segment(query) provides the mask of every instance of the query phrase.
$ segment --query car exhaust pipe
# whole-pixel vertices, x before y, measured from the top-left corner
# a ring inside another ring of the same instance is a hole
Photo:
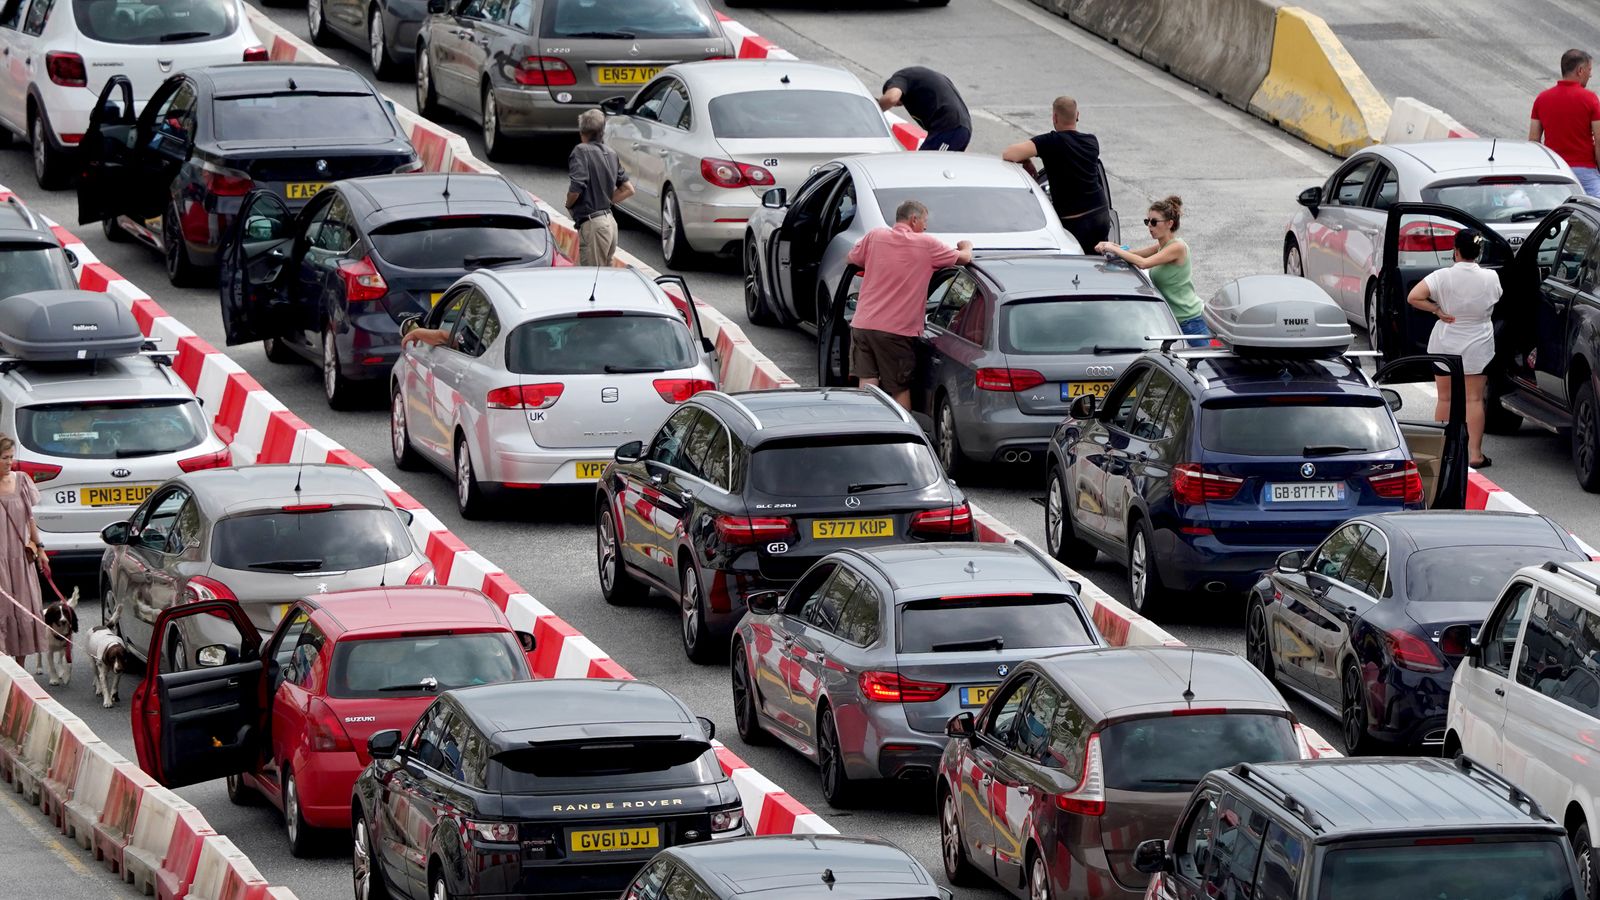
[[[1214,593],[1220,593],[1226,590],[1226,584],[1216,580],[1205,583],[1204,588],[1207,592]]]
[[[1031,451],[1023,450],[1016,453],[1016,461],[1019,463],[1029,463],[1032,459]]]
[[[1002,454],[1002,460],[1006,463],[1013,463],[1017,462],[1018,454],[1016,451],[1007,451]]]

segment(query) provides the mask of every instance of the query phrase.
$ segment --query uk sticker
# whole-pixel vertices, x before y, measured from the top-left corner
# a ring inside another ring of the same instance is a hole
[[[546,411],[540,410],[528,412],[528,421],[531,423],[538,423],[546,421]]]

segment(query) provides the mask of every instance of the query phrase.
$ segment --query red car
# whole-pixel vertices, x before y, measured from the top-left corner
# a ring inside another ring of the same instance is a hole
[[[370,760],[366,739],[375,732],[393,728],[408,731],[439,692],[459,687],[532,678],[526,655],[534,649],[532,635],[515,631],[504,614],[476,590],[442,586],[396,586],[312,595],[295,602],[265,644],[240,606],[223,600],[182,604],[163,611],[155,626],[148,669],[130,704],[139,766],[162,784],[173,788],[226,776],[230,800],[245,805],[265,796],[283,812],[292,854],[302,857],[318,844],[316,830],[350,828],[352,785]],[[161,644],[182,618],[186,635],[203,635],[176,670]]]

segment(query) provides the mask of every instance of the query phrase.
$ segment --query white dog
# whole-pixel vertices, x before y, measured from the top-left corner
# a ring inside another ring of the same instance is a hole
[[[95,695],[101,697],[103,708],[111,708],[119,698],[120,679],[124,666],[126,648],[122,638],[108,627],[97,626],[89,633],[87,647],[95,673]]]
[[[76,587],[65,601],[56,601],[44,607],[42,617],[49,631],[47,652],[39,655],[39,665],[35,674],[42,674],[47,666],[50,674],[49,685],[64,685],[70,682],[71,669],[70,650],[74,634],[78,631],[78,618],[76,612],[80,591]]]

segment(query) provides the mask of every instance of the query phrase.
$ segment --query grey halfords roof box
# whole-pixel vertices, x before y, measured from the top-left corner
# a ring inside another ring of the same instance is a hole
[[[47,290],[24,293],[0,299],[0,352],[20,360],[35,362],[86,361],[139,354],[146,340],[129,308],[108,294],[82,290]]]
[[[1252,356],[1314,358],[1336,357],[1348,351],[1355,338],[1343,311],[1323,289],[1310,280],[1297,276],[1270,274],[1243,277],[1225,284],[1204,306],[1203,317],[1209,333],[1227,344],[1237,356]]]

